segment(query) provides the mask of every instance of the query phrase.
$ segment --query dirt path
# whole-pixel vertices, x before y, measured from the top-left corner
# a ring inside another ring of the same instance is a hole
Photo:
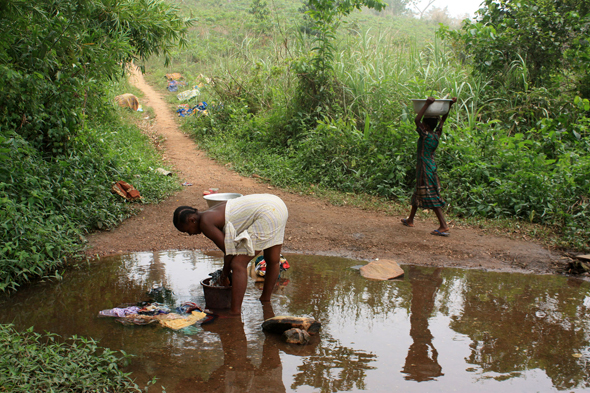
[[[216,250],[214,244],[203,236],[189,236],[179,232],[172,226],[172,213],[177,206],[188,205],[205,210],[207,205],[202,197],[202,191],[212,187],[219,187],[221,192],[238,192],[243,194],[272,193],[282,197],[289,209],[289,218],[285,237],[284,252],[341,256],[365,260],[377,258],[392,258],[403,264],[452,266],[510,271],[537,272],[553,272],[556,265],[561,264],[560,255],[551,252],[533,243],[486,235],[474,229],[453,229],[450,237],[444,238],[430,235],[430,231],[438,226],[434,214],[431,220],[417,222],[415,229],[401,226],[400,217],[385,216],[381,213],[362,210],[350,207],[338,207],[310,197],[287,193],[251,178],[242,177],[207,157],[190,138],[180,131],[175,120],[175,115],[157,92],[146,83],[142,75],[136,73],[131,80],[145,95],[142,103],[153,108],[156,115],[156,131],[166,139],[163,143],[164,156],[175,169],[182,180],[193,184],[158,205],[143,206],[140,214],[127,220],[115,230],[95,233],[89,236],[88,255],[102,256],[119,253],[180,249]]]

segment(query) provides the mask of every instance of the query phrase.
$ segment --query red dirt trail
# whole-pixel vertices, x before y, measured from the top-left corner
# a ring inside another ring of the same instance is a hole
[[[270,186],[258,179],[243,177],[208,158],[205,152],[199,150],[197,144],[180,130],[175,118],[175,114],[157,91],[147,84],[140,73],[135,72],[130,81],[145,94],[142,104],[153,108],[155,115],[155,131],[165,139],[161,144],[165,160],[171,165],[182,180],[193,184],[157,205],[144,205],[136,216],[128,219],[114,230],[94,233],[89,236],[88,256],[99,256],[140,251],[179,250],[187,249],[209,251],[216,249],[213,243],[203,236],[191,236],[178,232],[172,224],[172,213],[177,206],[188,205],[205,210],[207,206],[201,193],[211,187],[218,187],[221,192],[236,192],[244,194],[271,193],[280,196],[288,207],[289,213],[283,253],[301,253],[339,256],[365,260],[380,258],[394,259],[402,264],[473,268],[541,273],[555,272],[555,267],[564,263],[562,256],[534,243],[487,235],[477,229],[452,228],[450,237],[436,237],[429,233],[439,225],[434,215],[426,221],[417,221],[414,228],[404,227],[400,222],[401,216],[388,216],[383,213],[344,206],[335,206],[311,196],[292,194]]]

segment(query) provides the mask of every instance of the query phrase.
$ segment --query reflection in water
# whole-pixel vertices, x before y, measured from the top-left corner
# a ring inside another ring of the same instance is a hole
[[[491,273],[471,270],[404,267],[407,273],[401,281],[368,281],[349,267],[360,262],[345,259],[303,255],[286,256],[291,265],[272,300],[272,307],[263,307],[258,300],[260,289],[251,281],[245,295],[242,319],[225,318],[223,314],[212,324],[189,330],[174,331],[158,326],[123,326],[110,319],[97,317],[97,311],[146,299],[154,287],[164,287],[162,301],[172,307],[189,300],[204,305],[204,298],[200,281],[222,266],[222,258],[193,252],[168,251],[155,253],[140,253],[106,260],[69,270],[61,281],[34,284],[0,300],[0,323],[13,322],[20,331],[32,326],[38,332],[50,331],[65,336],[75,335],[100,339],[100,345],[136,355],[125,371],[131,372],[141,387],[156,376],[158,383],[150,388],[150,392],[225,392],[269,391],[324,392],[353,391],[453,392],[460,391],[495,392],[499,389],[509,392],[536,391],[590,391],[590,284],[565,277]],[[272,314],[314,317],[322,323],[322,329],[309,346],[288,345],[277,335],[269,335],[261,330],[260,324]]]
[[[479,366],[484,373],[483,378],[505,379],[520,376],[528,369],[539,369],[544,371],[557,389],[590,388],[590,366],[586,359],[582,360],[572,355],[587,351],[589,343],[588,316],[588,306],[583,304],[588,297],[587,282],[583,291],[576,290],[582,282],[572,283],[571,279],[563,286],[563,278],[559,284],[555,281],[547,281],[540,285],[532,280],[524,282],[516,276],[505,275],[502,281],[487,281],[483,275],[473,277],[466,283],[463,312],[453,317],[451,328],[466,335],[471,338],[470,353],[466,361],[470,364]]]
[[[435,269],[431,274],[426,274],[426,269],[421,269],[414,266],[409,266],[409,275],[412,286],[412,297],[410,323],[410,335],[413,340],[408,352],[403,370],[407,375],[404,377],[408,380],[414,380],[419,382],[431,380],[443,375],[442,368],[438,362],[438,353],[432,342],[433,338],[428,326],[428,321],[434,308],[435,296],[437,290],[443,282],[441,276],[442,268]]]
[[[317,352],[303,359],[302,363],[298,368],[298,373],[294,375],[294,382],[291,386],[292,390],[304,386],[310,386],[318,389],[323,392],[349,391],[352,390],[363,390],[367,388],[365,381],[366,377],[366,371],[376,369],[370,363],[376,360],[376,356],[372,354],[361,351],[351,349],[340,345],[335,340],[332,342],[326,342],[318,348]]]
[[[204,326],[205,330],[215,334],[219,337],[223,352],[223,364],[206,378],[196,377],[185,378],[175,385],[172,392],[281,392],[285,392],[282,375],[282,368],[280,359],[278,341],[267,335],[263,339],[261,360],[258,368],[248,356],[248,343],[244,328],[244,324],[240,318],[227,318],[220,322]],[[275,316],[271,304],[262,306],[264,319]],[[190,369],[193,365],[187,362],[186,367]]]

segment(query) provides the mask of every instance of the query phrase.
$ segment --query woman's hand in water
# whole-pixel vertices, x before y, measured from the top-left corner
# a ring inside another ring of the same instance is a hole
[[[219,279],[219,285],[222,286],[227,286],[225,287],[231,286],[231,281],[229,277],[229,276],[224,273],[222,273]]]

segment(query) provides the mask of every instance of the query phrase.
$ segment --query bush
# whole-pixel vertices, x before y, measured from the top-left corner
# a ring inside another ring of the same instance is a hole
[[[61,338],[54,334],[47,334],[43,336],[29,329],[25,332],[17,332],[12,325],[0,325],[0,385],[2,390],[15,393],[42,392],[141,392],[138,386],[129,378],[129,374],[123,373],[119,368],[119,364],[129,356],[123,352],[117,353],[105,348],[100,348],[95,340],[80,338],[75,336],[64,342],[57,342]]]
[[[158,157],[146,137],[136,128],[105,117],[106,124],[91,126],[71,142],[72,149],[67,152],[47,159],[16,133],[0,133],[0,225],[3,229],[0,250],[0,290],[15,289],[19,284],[53,271],[82,248],[84,243],[84,235],[93,230],[114,227],[131,214],[130,204],[110,192],[111,185],[118,180],[123,180],[135,186],[141,193],[146,203],[157,202],[177,187],[173,178],[159,175],[151,169],[160,166]]]

